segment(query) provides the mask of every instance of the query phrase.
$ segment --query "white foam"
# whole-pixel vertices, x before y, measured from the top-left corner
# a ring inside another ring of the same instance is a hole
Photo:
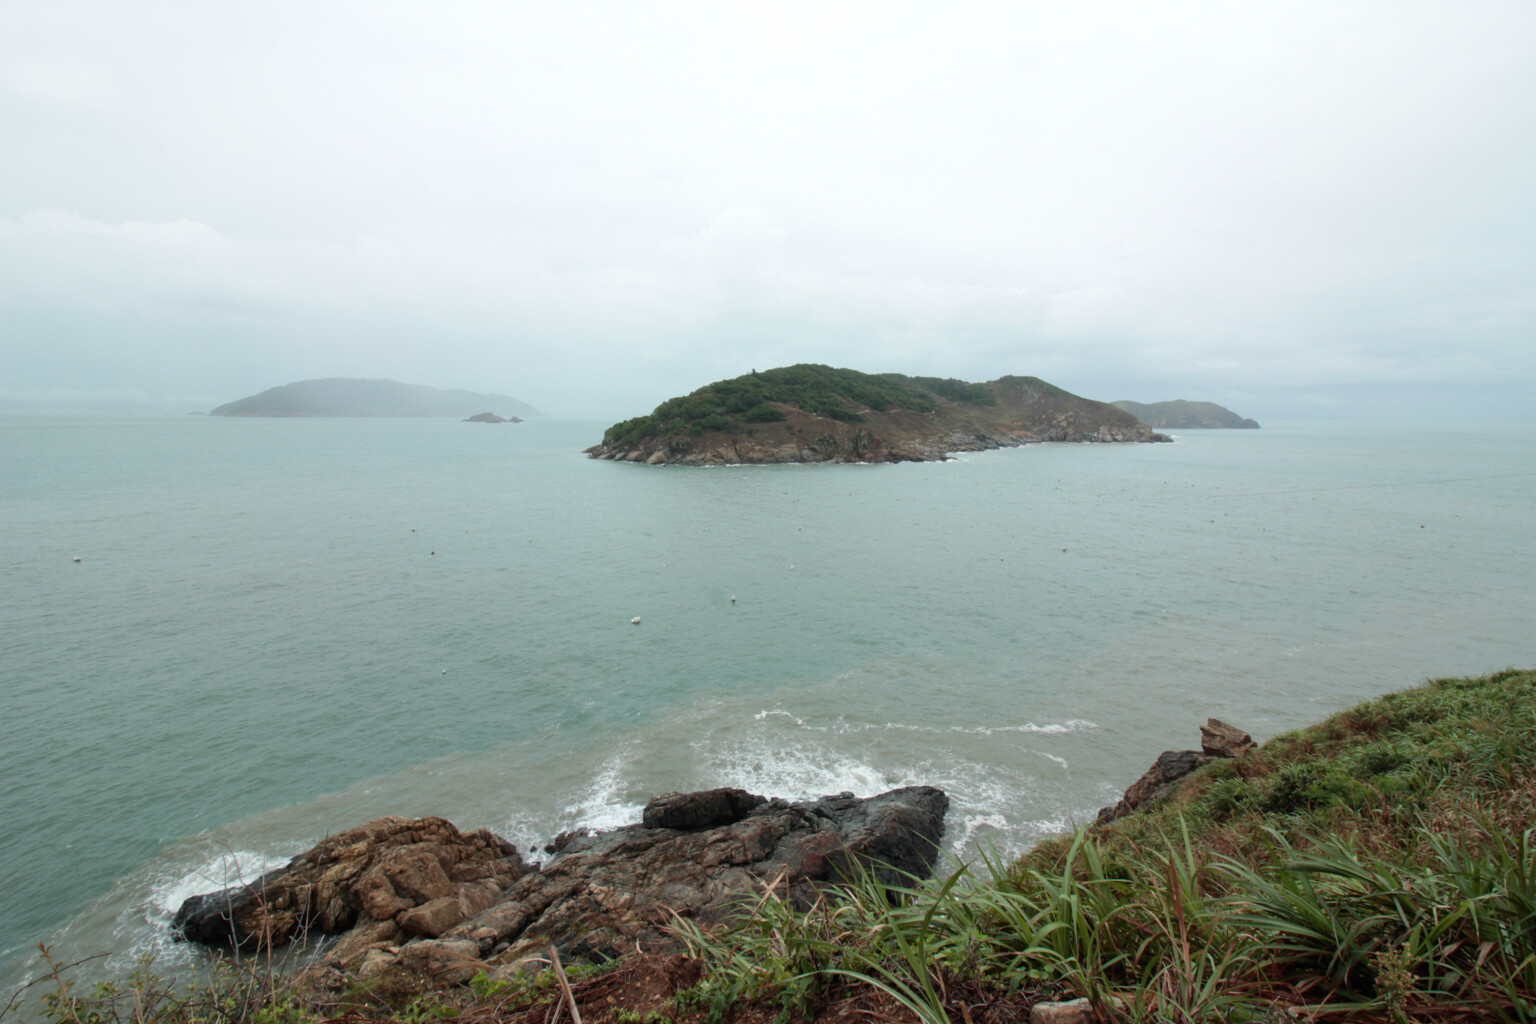
[[[835,735],[850,735],[862,732],[882,731],[891,732],[928,732],[936,735],[945,732],[956,732],[963,735],[993,735],[999,732],[1020,732],[1020,734],[1061,735],[1098,728],[1098,723],[1082,718],[1070,718],[1064,722],[1049,722],[1042,725],[1032,722],[1010,725],[947,726],[917,725],[910,722],[849,722],[841,714],[829,725],[814,725],[793,712],[782,708],[770,708],[753,715],[757,723],[772,717],[787,718],[799,728],[809,732],[828,732]]]
[[[158,881],[150,892],[148,905],[168,922],[185,900],[193,896],[251,882],[287,861],[289,857],[246,850],[229,850],[221,853],[181,876],[169,875]]]
[[[971,814],[962,816],[959,834],[951,837],[951,844],[954,855],[958,858],[964,859],[979,831],[986,830],[987,833],[1006,833],[1010,825],[1003,814]]]
[[[849,756],[828,756],[822,751],[800,748],[773,749],[757,744],[739,744],[702,752],[705,776],[719,780],[716,785],[735,786],[749,791],[794,799],[816,798],[830,793],[851,792],[859,796],[870,796],[904,783],[892,779],[874,766]]]
[[[580,795],[577,801],[564,807],[561,813],[561,823],[565,829],[586,829],[601,831],[637,823],[640,819],[643,805],[624,799],[629,789],[626,774],[630,758],[622,752],[606,760],[592,781]]]
[[[1064,735],[1072,732],[1094,730],[1100,727],[1095,722],[1083,719],[1071,719],[1064,723],[1037,724],[1032,721],[1014,725],[992,726],[959,726],[941,727],[893,721],[883,722],[849,722],[841,715],[830,725],[816,725],[786,709],[777,708],[756,712],[754,720],[763,721],[771,717],[784,717],[805,731],[843,735],[879,730],[934,734],[949,733],[988,736],[1001,733],[1052,735]]]

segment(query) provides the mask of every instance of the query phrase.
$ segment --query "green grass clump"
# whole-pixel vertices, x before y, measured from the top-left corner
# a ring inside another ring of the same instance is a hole
[[[1213,764],[1189,779],[1174,798],[1153,811],[1047,842],[1014,864],[960,869],[944,881],[887,890],[867,880],[802,912],[770,894],[724,934],[690,936],[691,947],[708,965],[698,998],[718,1020],[740,999],[778,999],[786,1011],[812,1015],[817,1001],[853,978],[887,993],[927,1024],[969,1019],[959,993],[987,992],[999,999],[1088,997],[1111,1020],[1201,1022],[1278,1020],[1288,1010],[1322,1019],[1400,1022],[1419,1019],[1536,1022],[1536,673],[1510,671],[1483,678],[1442,680],[1347,710],[1316,726],[1277,738],[1241,759]]]

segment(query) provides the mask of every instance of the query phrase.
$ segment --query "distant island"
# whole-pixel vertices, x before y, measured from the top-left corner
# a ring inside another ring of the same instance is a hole
[[[1150,427],[1160,429],[1258,429],[1260,425],[1255,420],[1241,417],[1220,405],[1209,402],[1178,400],[1144,404],[1121,399],[1112,404],[1128,412]]]
[[[276,417],[471,417],[488,408],[498,408],[515,422],[518,416],[540,415],[532,406],[506,395],[476,393],[463,390],[445,390],[381,379],[327,378],[290,383],[214,408],[209,416]]]
[[[983,450],[1045,441],[1144,442],[1169,440],[1121,409],[1074,395],[1035,377],[1007,376],[985,383],[887,373],[873,374],[815,364],[798,364],[719,381],[661,404],[650,414],[614,424],[605,433],[602,443],[585,450],[591,458],[662,464],[701,464],[936,461],[953,452]]]

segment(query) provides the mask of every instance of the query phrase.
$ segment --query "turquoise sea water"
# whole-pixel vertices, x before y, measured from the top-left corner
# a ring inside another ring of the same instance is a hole
[[[1434,676],[1536,665],[1536,432],[1280,423],[1255,432],[1184,432],[1170,445],[1036,445],[935,464],[687,469],[617,465],[580,456],[604,425],[538,420],[508,427],[419,420],[0,419],[0,984],[14,985],[39,940],[67,958],[110,951],[110,966],[151,948],[172,964],[190,956],[164,929],[179,900],[285,858],[324,835],[385,813],[446,815],[464,827],[489,826],[527,847],[571,826],[631,822],[653,794],[727,783],[786,797],[930,782],[951,791],[949,841],[956,856],[1018,849],[1111,801],[1163,749],[1196,745],[1198,723],[1214,714],[1266,738],[1366,697]]]

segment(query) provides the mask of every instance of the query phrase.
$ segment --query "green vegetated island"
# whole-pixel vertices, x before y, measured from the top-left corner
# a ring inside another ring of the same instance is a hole
[[[341,833],[251,886],[200,898],[202,911],[257,940],[304,928],[326,932],[357,919],[348,934],[288,975],[269,972],[270,958],[254,955],[186,990],[141,967],[125,982],[72,990],[67,969],[44,970],[46,1016],[63,1024],[314,1024],[326,1020],[543,1024],[561,1017],[593,1024],[834,1024],[857,1019],[944,1024],[1020,1024],[1024,1021],[1119,1022],[1532,1022],[1536,1005],[1536,671],[1511,669],[1483,677],[1447,678],[1382,696],[1261,744],[1215,719],[1200,729],[1201,749],[1165,751],[1098,820],[1043,843],[1017,860],[942,866],[932,863],[933,814],[943,815],[943,793],[920,786],[861,801],[846,793],[803,807],[727,789],[657,798],[638,824],[598,835],[566,833],[544,849],[557,857],[542,869],[522,865],[515,848],[485,830],[462,834],[441,818],[389,818]],[[930,841],[928,858],[897,872],[865,857],[900,832]],[[745,895],[709,920],[701,907],[734,884]],[[504,885],[514,897],[446,930]],[[624,863],[647,871],[652,889],[629,895]],[[706,866],[717,874],[696,892],[688,870]],[[802,835],[791,862],[782,860],[785,831]],[[847,830],[832,831],[827,817],[847,816]]]
[[[658,464],[719,464],[934,461],[954,452],[992,449],[1042,441],[1145,442],[1169,440],[1120,408],[1074,395],[1035,377],[1007,376],[985,383],[891,373],[875,374],[817,364],[796,364],[719,381],[660,404],[652,413],[614,424],[587,454],[594,458]]]
[[[1178,400],[1143,404],[1127,400],[1120,400],[1112,404],[1130,413],[1142,422],[1155,429],[1259,429],[1259,423],[1249,418],[1244,418],[1216,403],[1182,400]]]
[[[447,390],[381,379],[327,378],[301,381],[268,389],[258,394],[222,405],[210,411],[211,416],[273,417],[475,417],[494,409],[483,422],[503,422],[540,413],[534,407],[509,396],[454,389]]]

